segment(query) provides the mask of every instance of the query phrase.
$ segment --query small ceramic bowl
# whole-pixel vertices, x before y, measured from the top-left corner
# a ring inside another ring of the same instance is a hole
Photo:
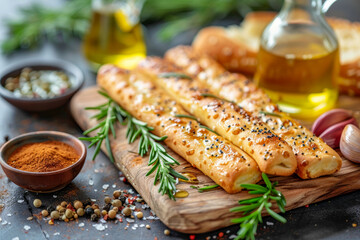
[[[57,108],[65,104],[82,86],[84,82],[84,76],[81,70],[76,66],[68,62],[60,60],[56,60],[42,61],[34,60],[20,63],[9,67],[0,73],[0,95],[7,101],[11,104],[17,107],[26,111],[37,112],[49,110]],[[22,97],[18,97],[4,87],[6,79],[10,77],[15,77],[20,75],[21,71],[24,67],[28,67],[34,70],[60,70],[66,73],[69,77],[73,78],[73,86],[69,89],[62,95],[51,98],[42,99],[38,99]]]
[[[87,152],[85,145],[75,137],[67,133],[52,131],[40,131],[38,132],[34,132],[21,135],[10,140],[1,147],[0,152],[0,163],[3,170],[9,179],[17,185],[30,191],[37,192],[53,192],[62,189],[72,181],[78,174],[81,170],[85,161]],[[80,156],[78,160],[73,164],[63,169],[50,172],[30,172],[21,170],[14,168],[7,164],[7,161],[13,151],[18,148],[26,144],[38,142],[49,141],[61,141],[73,147]]]

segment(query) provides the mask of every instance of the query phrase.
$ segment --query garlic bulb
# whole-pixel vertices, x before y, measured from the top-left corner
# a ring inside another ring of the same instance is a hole
[[[356,119],[353,116],[351,111],[343,109],[333,109],[321,115],[314,123],[312,129],[313,133],[317,136],[323,139],[330,147],[335,148],[339,147],[339,144],[342,132],[346,125],[351,124],[358,126]]]
[[[354,125],[352,124],[348,124],[344,129],[341,136],[340,145],[340,149],[342,154],[348,159],[354,162],[359,163],[360,163],[360,129]]]

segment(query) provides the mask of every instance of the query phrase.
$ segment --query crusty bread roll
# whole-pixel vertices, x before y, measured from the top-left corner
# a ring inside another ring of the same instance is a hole
[[[146,71],[154,75],[152,79],[158,87],[162,87],[168,93],[187,111],[196,117],[202,123],[218,133],[249,154],[257,163],[261,171],[269,174],[281,176],[287,176],[291,175],[295,172],[297,165],[295,157],[290,146],[278,136],[272,132],[266,124],[253,117],[248,113],[233,103],[209,96],[202,96],[209,92],[197,81],[179,77],[162,77],[161,74],[168,73],[182,73],[177,68],[160,58],[154,57],[148,57],[139,64],[138,68]]]
[[[221,64],[228,70],[234,72],[240,72],[249,75],[253,75],[256,70],[257,54],[260,43],[260,39],[262,32],[274,17],[277,14],[273,12],[254,12],[248,14],[240,26],[230,26],[226,28],[218,27],[211,27],[205,28],[199,32],[193,42],[193,46],[196,52],[208,54]],[[354,22],[350,22],[346,20],[333,18],[327,18],[328,22],[332,26],[339,41],[340,49],[340,60],[341,64],[340,71],[339,87],[341,92],[351,95],[360,95],[360,23]]]
[[[208,88],[211,92],[220,97],[234,102],[246,110],[251,112],[267,124],[272,131],[286,141],[292,148],[298,162],[297,174],[304,179],[317,177],[334,173],[340,169],[342,161],[339,155],[319,138],[310,131],[281,111],[278,108],[262,90],[256,87],[254,83],[248,80],[244,76],[229,73],[218,63],[207,55],[195,53],[191,47],[180,46],[169,50],[165,55],[165,59],[171,62],[179,67],[187,74],[194,77],[194,81],[200,82]]]
[[[249,183],[255,183],[260,180],[261,174],[255,161],[240,149],[221,137],[203,128],[200,128],[196,121],[186,118],[175,117],[175,114],[187,114],[178,103],[168,96],[165,92],[157,88],[150,80],[148,75],[139,71],[130,72],[111,65],[105,65],[99,70],[97,79],[99,86],[103,87],[113,99],[119,103],[124,108],[133,116],[154,128],[154,134],[161,136],[168,136],[165,142],[169,147],[220,185],[223,189],[229,193],[235,193],[241,190],[240,184]]]

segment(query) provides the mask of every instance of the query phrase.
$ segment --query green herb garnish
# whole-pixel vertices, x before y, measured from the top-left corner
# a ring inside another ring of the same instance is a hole
[[[199,193],[203,193],[201,192],[212,190],[217,188],[220,186],[217,184],[213,184],[215,185],[211,185],[202,187],[191,185],[190,187],[194,189],[197,189]]]
[[[201,124],[200,124],[194,116],[181,114],[176,114],[175,117],[182,117],[192,119],[198,122],[200,128],[202,128],[207,129],[207,130],[216,134],[219,135],[218,133],[208,127]]]
[[[259,111],[260,114],[268,115],[277,117],[281,118],[282,116],[278,114],[270,112],[263,111]]]
[[[182,73],[172,72],[165,72],[160,74],[159,73],[158,77],[163,78],[179,78],[192,80],[192,78],[191,77],[187,75]]]
[[[206,97],[210,97],[215,98],[219,100],[231,103],[236,104],[235,102],[222,98],[213,94],[207,93],[202,93],[201,96]]]
[[[269,214],[271,216],[279,222],[286,223],[287,221],[286,219],[270,209],[272,205],[271,200],[276,201],[278,207],[283,214],[285,212],[285,208],[286,202],[285,198],[281,192],[275,189],[275,186],[277,186],[278,182],[271,183],[269,179],[265,173],[262,173],[262,177],[266,185],[267,186],[263,186],[255,184],[241,184],[242,188],[249,190],[248,194],[255,194],[260,196],[244,200],[240,200],[239,203],[241,206],[230,209],[231,212],[242,212],[242,217],[230,220],[234,223],[240,223],[240,229],[236,238],[236,240],[243,239],[255,239],[256,230],[259,222],[262,223],[262,210],[265,209]]]
[[[95,137],[82,137],[81,140],[90,141],[89,148],[96,144],[96,147],[93,159],[98,155],[102,143],[105,138],[105,144],[111,161],[114,162],[114,158],[110,146],[109,135],[110,131],[116,139],[114,125],[117,120],[123,125],[127,125],[127,131],[126,136],[130,144],[140,137],[138,152],[140,156],[146,155],[150,149],[148,166],[152,165],[152,167],[146,175],[147,176],[156,171],[154,182],[154,186],[159,180],[160,184],[159,191],[162,195],[167,194],[169,198],[175,200],[174,195],[176,191],[176,178],[180,178],[185,180],[189,180],[171,167],[174,165],[179,165],[179,162],[174,159],[159,142],[163,141],[168,137],[166,136],[159,137],[151,133],[154,129],[146,125],[148,124],[135,118],[115,102],[104,92],[99,91],[99,94],[103,95],[108,101],[101,105],[94,107],[89,107],[85,109],[97,110],[101,112],[92,117],[101,122],[94,127],[82,133],[85,135],[95,130],[100,129]]]

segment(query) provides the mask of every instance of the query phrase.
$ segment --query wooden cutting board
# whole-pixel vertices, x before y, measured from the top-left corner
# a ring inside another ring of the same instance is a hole
[[[144,199],[165,225],[174,230],[186,233],[201,233],[214,230],[231,225],[230,219],[235,218],[238,214],[229,212],[229,209],[237,205],[238,200],[250,197],[246,192],[235,194],[229,194],[221,189],[200,193],[195,189],[189,187],[194,184],[181,182],[177,185],[177,189],[189,191],[189,196],[185,198],[179,198],[175,201],[170,200],[166,195],[164,196],[158,193],[158,186],[153,186],[154,176],[145,177],[150,168],[147,164],[149,158],[145,157],[143,158],[132,152],[137,152],[138,141],[128,145],[125,135],[126,128],[119,125],[116,129],[118,138],[110,140],[113,153],[116,161],[115,165],[124,173],[128,180]],[[330,176],[309,180],[302,180],[296,176],[286,177],[271,177],[271,181],[279,181],[278,189],[284,194],[287,200],[286,210],[292,209],[323,200],[342,194],[360,189],[360,165],[355,164],[343,158],[343,166],[339,172]],[[81,91],[74,96],[71,102],[71,111],[76,121],[84,131],[97,123],[90,118],[95,112],[84,110],[85,107],[94,106],[98,105],[104,102],[104,98],[97,93],[97,87],[91,87]],[[183,173],[192,173],[196,175],[201,185],[210,184],[215,184],[212,180],[193,167],[187,162],[167,147],[167,151],[179,161],[181,165],[175,167],[176,171]],[[360,110],[360,98],[343,97],[339,99],[339,107],[356,110]],[[106,153],[104,145],[102,150]]]

